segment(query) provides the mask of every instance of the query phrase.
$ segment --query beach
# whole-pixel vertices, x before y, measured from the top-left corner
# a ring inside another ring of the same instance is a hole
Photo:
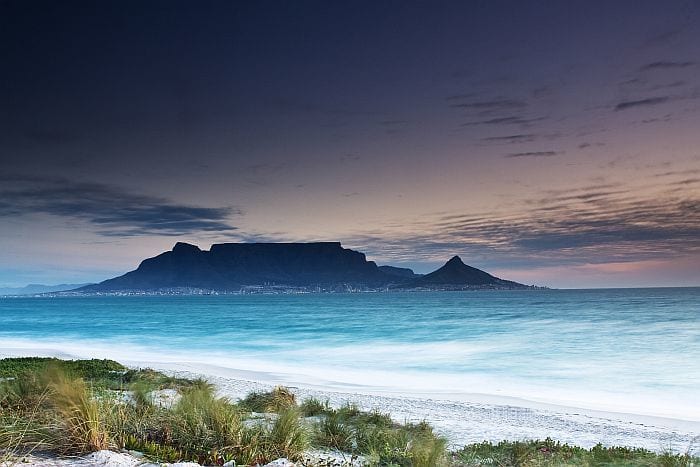
[[[675,452],[700,452],[700,422],[613,412],[604,412],[511,399],[491,395],[473,394],[471,401],[431,398],[429,393],[420,397],[397,394],[381,395],[375,392],[342,392],[299,385],[290,387],[300,400],[310,397],[329,401],[332,406],[338,407],[347,403],[356,404],[361,410],[377,410],[389,414],[397,421],[427,421],[441,434],[448,438],[451,448],[458,448],[475,442],[550,438],[563,442],[589,448],[599,443],[609,446],[642,447],[659,453],[669,449]],[[141,362],[146,365],[182,377],[202,377],[215,384],[222,396],[241,398],[251,392],[271,390],[275,385],[274,381],[263,382],[219,376],[215,373],[226,374],[226,369],[178,364],[159,365],[155,362]]]
[[[487,394],[466,393],[446,394],[418,394],[374,387],[325,386],[316,381],[304,381],[299,375],[258,372],[190,362],[121,360],[130,368],[152,368],[173,376],[188,378],[203,378],[215,386],[219,395],[234,400],[240,399],[252,392],[268,391],[279,385],[289,388],[300,401],[311,397],[328,402],[334,407],[355,403],[361,410],[375,410],[390,414],[396,422],[429,422],[439,434],[447,438],[449,447],[456,450],[467,444],[485,441],[551,439],[588,448],[600,443],[606,446],[623,446],[644,448],[655,452],[700,453],[700,421],[650,416],[632,413],[599,411]],[[25,349],[0,348],[0,358],[24,356],[49,356],[70,359],[98,357],[105,359],[104,355],[91,355],[88,349],[75,356],[57,349]]]

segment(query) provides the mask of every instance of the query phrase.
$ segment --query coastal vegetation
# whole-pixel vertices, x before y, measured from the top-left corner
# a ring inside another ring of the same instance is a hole
[[[474,466],[637,465],[686,466],[697,465],[700,459],[687,454],[655,453],[641,449],[597,446],[587,450],[549,440],[473,444],[456,451],[448,452],[446,440],[435,433],[428,423],[397,423],[387,414],[376,411],[366,412],[351,404],[335,408],[327,402],[311,398],[299,402],[290,390],[280,387],[268,392],[253,393],[239,401],[217,396],[213,386],[205,381],[172,377],[150,369],[131,369],[111,360],[87,360],[69,361],[47,358],[12,358],[0,360],[0,463],[34,451],[51,452],[57,455],[78,455],[105,449],[138,451],[150,459],[161,462],[193,461],[206,465],[222,465],[233,460],[238,465],[263,464],[282,457],[307,465],[325,465],[310,458],[308,453],[320,450],[343,454],[346,466],[360,461],[366,465],[389,466]]]

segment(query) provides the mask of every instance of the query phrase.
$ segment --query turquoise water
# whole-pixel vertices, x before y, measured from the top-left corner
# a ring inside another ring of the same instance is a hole
[[[21,349],[50,349],[70,355],[108,357],[133,361],[193,362],[237,369],[298,376],[298,381],[321,382],[327,386],[364,387],[447,396],[473,393],[515,397],[580,407],[627,411],[700,420],[700,288],[635,289],[333,294],[287,295],[0,298],[0,352],[11,353]]]

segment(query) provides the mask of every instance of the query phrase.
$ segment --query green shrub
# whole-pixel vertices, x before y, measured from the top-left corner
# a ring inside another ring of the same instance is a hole
[[[124,372],[119,381],[122,385],[132,385],[136,383],[142,384],[151,390],[168,389],[175,389],[179,390],[193,387],[203,383],[208,384],[204,380],[198,379],[193,380],[182,378],[168,376],[161,372],[148,368],[143,369],[130,369]]]
[[[327,399],[324,403],[313,397],[305,399],[301,404],[300,409],[302,414],[306,417],[316,416],[326,414],[332,410]]]
[[[566,466],[648,466],[689,467],[697,464],[700,459],[687,454],[678,454],[670,453],[658,454],[641,448],[613,447],[607,447],[599,444],[590,449],[560,443],[547,438],[546,440],[522,441],[503,441],[497,444],[486,442],[468,445],[461,450],[454,454],[455,464],[463,466],[498,465],[509,466],[529,466],[533,467]]]
[[[240,406],[245,408],[253,412],[278,412],[286,410],[296,406],[296,399],[294,394],[288,389],[281,386],[277,386],[272,391],[264,392],[254,392],[250,394],[240,402]]]
[[[340,407],[337,411],[340,416],[345,419],[356,417],[362,413],[356,404],[351,403],[347,403]]]
[[[446,464],[446,449],[447,441],[445,438],[435,435],[431,426],[427,422],[423,421],[417,424],[408,424],[403,428],[412,435],[409,447],[409,456],[411,463],[414,467],[430,467]]]
[[[336,412],[332,412],[321,421],[318,425],[318,429],[317,442],[322,446],[349,452],[353,449],[354,434],[351,426],[345,422],[343,417]]]

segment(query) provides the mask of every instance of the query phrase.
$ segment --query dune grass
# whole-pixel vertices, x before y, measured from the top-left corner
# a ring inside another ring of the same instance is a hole
[[[561,465],[608,466],[670,466],[687,467],[700,464],[700,459],[684,454],[657,454],[646,450],[597,446],[590,450],[558,443],[551,440],[471,444],[456,452],[447,452],[445,439],[435,434],[428,423],[397,423],[387,414],[376,411],[363,411],[351,404],[333,409],[327,401],[310,398],[300,403],[288,388],[278,387],[268,392],[253,393],[237,402],[217,396],[213,387],[205,381],[174,378],[153,370],[130,370],[111,360],[64,361],[53,359],[0,359],[0,465],[33,450],[51,451],[60,454],[79,454],[101,449],[131,449],[143,452],[150,459],[163,462],[194,461],[208,465],[218,465],[233,460],[239,465],[263,464],[280,457],[301,461],[307,449],[338,450],[363,459],[366,465],[406,467],[467,466],[556,466]],[[154,403],[153,390],[175,389],[180,398],[169,405]]]
[[[105,419],[104,401],[95,397],[92,391],[82,378],[73,378],[65,374],[58,367],[53,367],[47,372],[48,384],[48,400],[56,417],[56,422],[60,427],[62,441],[59,446],[62,451],[73,454],[102,450],[110,447],[109,437]]]
[[[504,441],[496,444],[487,442],[469,445],[452,455],[454,464],[466,467],[487,466],[529,466],[538,467],[571,466],[602,466],[679,467],[691,467],[699,465],[700,458],[691,456],[687,453],[682,454],[668,452],[659,454],[638,448],[616,447],[606,447],[600,444],[589,449],[563,444],[548,438],[546,440],[524,441]]]
[[[294,394],[288,389],[284,387],[278,386],[271,391],[267,392],[255,392],[251,393],[239,403],[241,406],[253,412],[270,412],[274,413],[291,408],[296,406],[296,399]]]

